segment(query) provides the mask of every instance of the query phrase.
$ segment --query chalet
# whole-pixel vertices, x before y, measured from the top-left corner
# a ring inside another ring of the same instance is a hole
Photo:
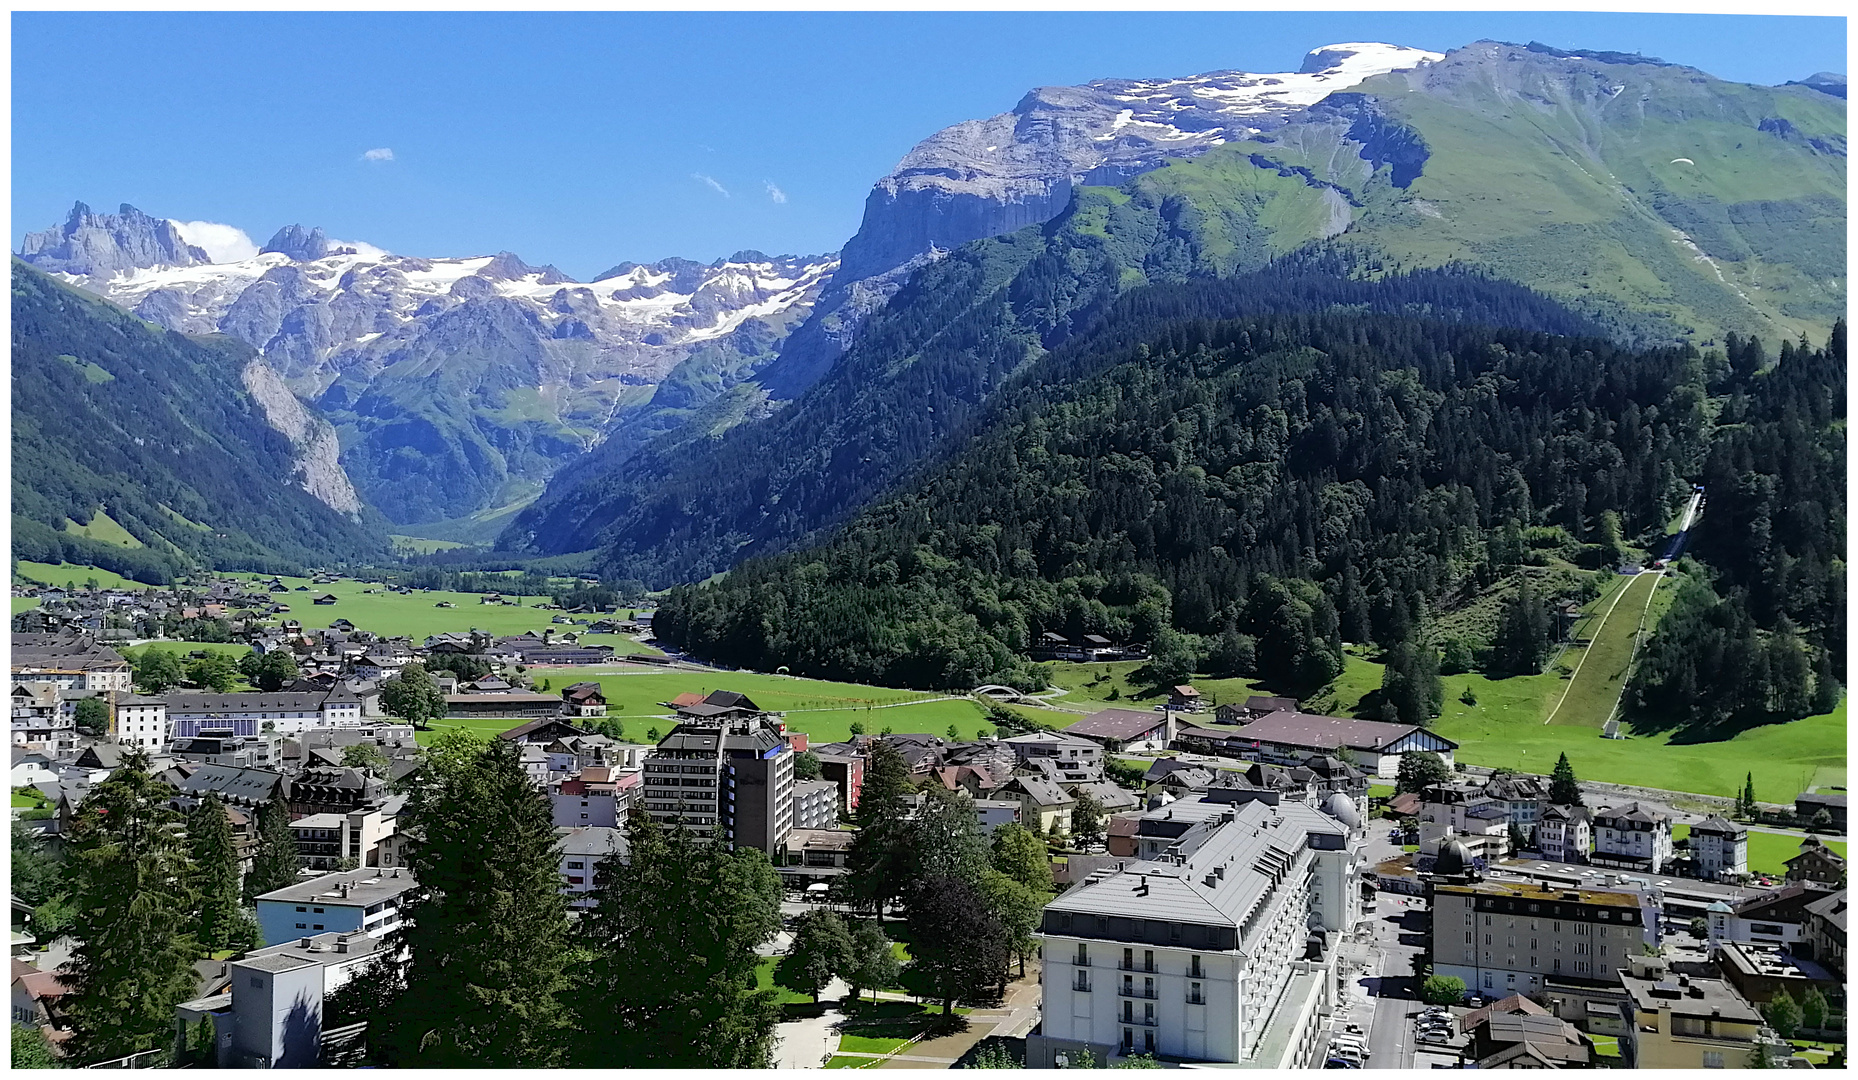
[[[1215,711],[1215,722],[1222,724],[1240,724],[1281,710],[1298,711],[1301,703],[1294,698],[1253,695],[1242,704],[1222,704]]]
[[[562,690],[565,711],[570,715],[581,717],[592,717],[605,716],[607,711],[607,703],[600,685],[593,682],[574,683]]]
[[[1847,872],[1846,859],[1835,852],[1817,837],[1807,836],[1800,846],[1799,853],[1785,861],[1787,880],[1840,884],[1844,882]]]
[[[589,734],[575,726],[567,720],[558,717],[547,719],[538,719],[498,734],[497,738],[520,743],[546,745],[559,740]]]
[[[1802,793],[1795,798],[1795,813],[1801,820],[1811,824],[1823,813],[1825,817],[1822,823],[1841,833],[1846,832],[1847,818],[1847,797],[1841,794]]]
[[[1016,776],[996,792],[997,798],[1018,800],[1021,806],[1019,818],[1021,825],[1045,835],[1057,832],[1069,833],[1071,826],[1071,811],[1077,801],[1055,782],[1026,776]]]
[[[1170,693],[1169,707],[1178,711],[1200,712],[1205,706],[1205,702],[1198,690],[1190,685],[1173,686]]]
[[[338,602],[338,597],[330,593],[324,593],[313,598],[313,604],[318,605],[332,605]]]
[[[501,604],[504,602],[502,597],[497,593],[491,593],[480,596],[480,604]]]

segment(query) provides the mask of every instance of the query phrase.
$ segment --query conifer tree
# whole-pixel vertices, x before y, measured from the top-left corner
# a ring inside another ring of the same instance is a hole
[[[1578,806],[1584,805],[1577,778],[1567,754],[1563,750],[1550,776],[1549,801],[1555,805]]]
[[[149,774],[147,754],[132,749],[108,780],[96,787],[80,808],[72,835],[68,874],[77,915],[71,932],[77,941],[65,980],[72,990],[62,1000],[73,1030],[66,1054],[77,1062],[96,1062],[166,1045],[172,1037],[174,1006],[194,996],[197,977],[191,965],[200,947],[187,931],[193,920],[192,867],[178,827],[182,817],[167,806],[174,789]]]
[[[225,810],[216,795],[208,793],[187,817],[187,837],[194,868],[193,886],[198,899],[199,921],[196,932],[201,946],[210,952],[229,948],[237,929],[241,912],[238,856]]]
[[[910,831],[904,798],[909,788],[908,767],[900,753],[885,740],[873,743],[857,812],[858,832],[847,855],[848,872],[842,880],[852,901],[871,906],[881,919],[885,905],[897,901],[908,883]]]
[[[252,868],[246,877],[244,891],[248,900],[291,885],[298,880],[299,860],[294,838],[289,827],[289,810],[281,800],[274,798],[259,806],[256,812],[257,839]]]
[[[523,770],[517,744],[500,739],[484,743],[462,733],[446,733],[436,742],[404,811],[415,839],[408,848],[408,865],[421,888],[396,936],[406,951],[404,987],[391,1014],[369,1019],[383,1028],[381,1040],[401,1067],[549,1068],[565,1063],[572,1015],[561,996],[567,989],[571,947],[566,902],[560,891],[552,813]]]
[[[780,885],[763,852],[747,848],[730,849],[717,837],[661,828],[636,805],[627,819],[628,857],[606,857],[596,870],[596,906],[585,922],[586,940],[595,955],[587,970],[576,1063],[589,1068],[761,1068],[771,1061],[773,1029],[779,1015],[774,992],[756,990],[757,949],[780,930]]]
[[[1758,813],[1758,807],[1752,777],[1752,770],[1746,774],[1745,785],[1739,798],[1738,807],[1738,812],[1741,817],[1748,819],[1754,819]]]

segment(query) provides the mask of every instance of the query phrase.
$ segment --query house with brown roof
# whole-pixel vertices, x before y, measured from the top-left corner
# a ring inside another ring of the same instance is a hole
[[[39,1029],[55,1049],[71,1034],[61,1006],[62,1000],[72,989],[57,973],[44,971],[28,961],[12,958],[12,1023]]]
[[[1338,754],[1345,748],[1354,754],[1358,767],[1370,777],[1396,778],[1400,755],[1410,751],[1430,751],[1438,754],[1450,768],[1458,744],[1419,726],[1314,715],[1292,710],[1280,710],[1247,720],[1236,728],[1183,728],[1176,737],[1183,747],[1244,759],[1283,765],[1300,764],[1309,754]]]
[[[1480,1069],[1592,1068],[1595,1052],[1593,1041],[1569,1023],[1550,1015],[1513,1011],[1490,1015],[1471,1030],[1471,1043],[1462,1056]]]
[[[1067,727],[1064,734],[1092,740],[1108,747],[1128,750],[1163,749],[1173,737],[1174,722],[1167,712],[1158,712],[1111,708],[1091,714]]]
[[[1815,836],[1808,836],[1801,843],[1799,853],[1785,862],[1787,881],[1811,881],[1837,885],[1845,884],[1847,870],[1846,859],[1835,852]]]

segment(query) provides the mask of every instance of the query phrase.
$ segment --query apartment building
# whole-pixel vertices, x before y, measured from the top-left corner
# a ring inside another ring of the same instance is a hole
[[[1754,1066],[1762,1024],[1759,1012],[1726,981],[1668,974],[1643,978],[1625,971],[1619,973],[1629,999],[1621,1008],[1626,1023],[1619,1046],[1627,1067],[1645,1069],[1740,1069]]]
[[[824,779],[794,782],[792,829],[827,830],[835,828],[838,824],[839,790],[837,783]]]
[[[1313,1067],[1323,1018],[1333,1010],[1337,985],[1333,947],[1352,922],[1358,886],[1348,827],[1304,803],[1274,803],[1274,792],[1268,798],[1223,805],[1182,832],[1158,857],[1098,870],[1046,907],[1043,918],[1043,1019],[1040,1033],[1028,1037],[1027,1067],[1061,1067],[1088,1048],[1100,1061],[1147,1052],[1171,1061],[1230,1063],[1267,1068]]]
[[[15,683],[50,683],[62,690],[95,692],[130,691],[132,674],[128,662],[113,649],[98,645],[91,636],[63,633],[15,633],[10,636],[11,672]]]
[[[359,726],[363,721],[361,698],[343,682],[326,691],[302,691],[215,693],[172,690],[167,697],[167,713],[171,726],[170,739],[179,740],[209,733],[248,738],[268,732],[290,735],[314,728]]]
[[[1713,815],[1701,822],[1692,825],[1690,832],[1690,852],[1697,876],[1706,880],[1716,880],[1748,874],[1748,828]]]
[[[418,886],[409,869],[368,867],[302,881],[256,898],[257,917],[267,946],[277,945],[295,938],[327,932],[364,932],[378,937],[399,926],[400,910]]]
[[[1563,863],[1586,863],[1592,846],[1592,813],[1586,807],[1550,804],[1542,811],[1536,827],[1535,838],[1536,848],[1547,861]]]
[[[794,822],[794,754],[777,722],[764,716],[683,721],[645,759],[643,775],[644,808],[659,825],[707,832],[720,827],[726,843],[757,848],[772,855],[781,850]]]
[[[1472,992],[1488,996],[1527,995],[1542,989],[1546,979],[1616,983],[1618,969],[1655,933],[1656,912],[1648,918],[1641,895],[1634,892],[1560,888],[1545,884],[1504,881],[1476,881],[1460,884],[1438,884],[1433,887],[1433,973],[1461,978]]]
[[[1670,818],[1665,814],[1644,808],[1638,801],[1622,806],[1599,810],[1594,819],[1594,850],[1589,860],[1595,864],[1643,871],[1652,874],[1664,873],[1674,857],[1674,851]]]
[[[107,695],[113,707],[113,732],[117,741],[126,747],[137,747],[152,755],[159,754],[168,742],[168,725],[166,701],[163,697],[141,695],[124,691]]]
[[[1056,732],[1040,731],[999,741],[1013,752],[1018,767],[1027,771],[1050,772],[1049,778],[1064,783],[1094,782],[1102,778],[1103,747],[1091,740]]]

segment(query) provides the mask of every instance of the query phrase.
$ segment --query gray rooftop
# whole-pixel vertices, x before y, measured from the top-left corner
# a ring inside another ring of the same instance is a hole
[[[367,867],[351,871],[330,874],[294,884],[258,897],[261,901],[288,903],[314,902],[332,906],[366,907],[399,896],[418,887],[410,871],[402,868],[385,869],[376,867]],[[343,885],[349,886],[348,895],[343,895]]]
[[[256,969],[276,973],[281,973],[316,965],[317,961],[305,957],[283,953],[266,953],[252,956],[233,962],[233,966]]]
[[[1621,981],[1637,1008],[1648,1011],[1659,1010],[1682,1016],[1711,1017],[1735,1022],[1760,1023],[1760,1014],[1726,981],[1671,974],[1662,980],[1635,977],[1622,972]]]

